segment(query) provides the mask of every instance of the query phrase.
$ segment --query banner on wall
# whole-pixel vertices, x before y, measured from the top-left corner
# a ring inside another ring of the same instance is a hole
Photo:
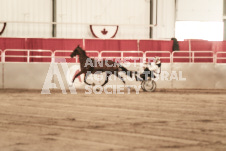
[[[4,31],[7,24],[6,22],[0,22],[0,37],[2,35]]]
[[[116,35],[118,31],[118,27],[119,29],[118,25],[90,25],[90,29],[93,36],[97,38],[105,39],[114,38]]]

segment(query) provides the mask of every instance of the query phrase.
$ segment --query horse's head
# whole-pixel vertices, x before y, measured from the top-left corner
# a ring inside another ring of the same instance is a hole
[[[71,54],[71,56],[70,54],[71,58],[75,57],[76,55],[80,55],[81,53],[81,51],[83,51],[81,47],[78,45]]]

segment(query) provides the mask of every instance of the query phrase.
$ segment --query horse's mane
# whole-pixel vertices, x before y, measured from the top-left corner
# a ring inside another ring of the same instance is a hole
[[[81,54],[82,55],[87,56],[85,57],[89,57],[86,55],[86,51],[84,50],[80,47],[78,47],[79,51]]]

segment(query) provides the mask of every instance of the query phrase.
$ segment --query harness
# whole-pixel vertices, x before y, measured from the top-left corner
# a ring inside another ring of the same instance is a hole
[[[157,64],[156,65],[160,68],[160,72],[156,74],[161,74],[161,62]]]
[[[157,64],[156,64],[160,70],[160,72],[158,73],[154,71],[153,72],[157,74],[161,74],[161,62]],[[151,63],[150,64],[151,66]]]

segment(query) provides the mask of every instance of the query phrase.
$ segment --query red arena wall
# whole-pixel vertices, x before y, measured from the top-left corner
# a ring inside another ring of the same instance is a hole
[[[0,49],[3,51],[7,49],[35,49],[50,50],[53,52],[56,50],[66,50],[71,51],[78,45],[82,46],[85,50],[90,51],[96,51],[100,52],[105,51],[136,51],[139,53],[133,53],[132,57],[141,57],[140,52],[144,53],[148,51],[153,51],[152,55],[158,56],[163,58],[169,56],[167,54],[159,52],[166,51],[172,53],[173,41],[161,40],[138,40],[134,39],[130,40],[108,39],[107,40],[101,39],[70,39],[48,38],[49,39],[41,38],[0,38]],[[195,51],[210,51],[215,53],[218,52],[226,51],[226,41],[216,41],[194,40],[187,40],[183,41],[179,41],[180,51],[189,51],[189,48],[192,52]],[[27,59],[17,57],[19,58],[7,58],[6,62],[7,61],[20,61],[24,62]],[[8,55],[26,55],[26,52],[7,52]],[[203,61],[211,62],[214,60],[207,58],[205,59],[196,59],[195,63],[196,62]],[[211,53],[207,53],[195,53],[196,56],[201,56],[204,54],[208,57]],[[67,51],[59,53],[64,56],[69,56]],[[40,62],[49,60],[44,58],[39,58]],[[113,57],[112,53],[108,52],[108,57]],[[190,61],[185,59],[181,59],[181,62],[185,62]],[[130,55],[125,53],[124,57],[129,57]],[[219,54],[220,57],[225,57],[224,54]],[[31,55],[35,55],[38,53],[32,52]],[[185,54],[181,53],[183,55],[188,56],[189,53]],[[38,55],[45,56],[45,53]],[[31,61],[36,59],[33,58]]]

